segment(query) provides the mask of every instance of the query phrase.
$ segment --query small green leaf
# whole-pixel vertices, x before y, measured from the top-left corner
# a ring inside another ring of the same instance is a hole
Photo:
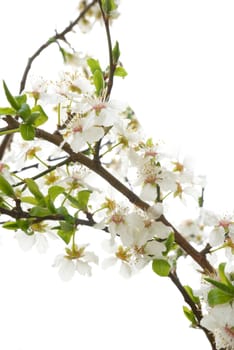
[[[17,114],[19,114],[25,122],[26,121],[27,121],[31,115],[31,111],[30,107],[27,103],[23,103],[18,110]]]
[[[184,314],[188,320],[192,323],[192,326],[196,326],[197,324],[196,318],[195,317],[191,309],[190,310],[187,306],[183,306],[183,310]]]
[[[223,283],[216,280],[214,280],[210,278],[205,278],[206,282],[207,281],[219,289],[226,293],[230,295],[233,295],[234,298],[234,286],[232,284],[228,284],[228,285]]]
[[[91,191],[87,190],[81,190],[83,191],[79,191],[77,195],[77,199],[79,203],[79,209],[84,210],[88,209],[87,208],[88,202],[90,197]]]
[[[117,64],[120,56],[120,52],[119,45],[118,41],[116,41],[115,45],[112,51],[113,63],[116,64]]]
[[[63,239],[66,244],[69,244],[71,239],[74,234],[76,229],[75,228],[71,223],[65,222],[60,222],[60,229],[58,231],[58,235]]]
[[[7,180],[1,175],[0,176],[0,190],[1,190],[3,194],[7,195],[8,197],[15,198],[15,194],[13,188]]]
[[[21,197],[21,202],[30,204],[35,205],[39,202],[33,197],[29,196],[23,196],[25,197]]]
[[[169,263],[165,260],[161,259],[154,259],[152,263],[152,268],[154,272],[158,275],[162,277],[167,277],[169,275],[171,267]]]
[[[3,224],[2,226],[7,229],[16,231],[17,230],[19,229],[23,231],[28,234],[31,234],[31,231],[29,231],[30,224],[29,220],[21,219],[14,221],[9,221]]]
[[[208,302],[211,307],[212,307],[216,305],[222,304],[230,302],[234,300],[234,295],[227,294],[227,293],[217,288],[213,288],[208,294]]]
[[[8,88],[5,82],[6,81],[3,81],[3,85],[5,94],[7,99],[11,106],[12,107],[16,110],[18,110],[20,107],[20,105],[15,98],[11,93]]]
[[[27,186],[29,190],[34,196],[38,202],[41,202],[45,204],[44,197],[44,196],[40,190],[38,185],[37,184],[34,180],[30,178],[27,178],[24,180],[27,185]]]
[[[59,195],[63,193],[64,193],[64,188],[62,186],[58,186],[56,185],[51,187],[50,187],[48,191],[48,194],[52,201],[54,201],[57,197]]]
[[[50,215],[51,215],[51,213],[49,209],[47,208],[36,206],[32,208],[29,213],[31,215],[29,216],[36,217],[44,217]]]
[[[14,97],[16,100],[19,106],[20,106],[24,103],[26,103],[27,99],[27,95],[25,94],[21,94],[23,95],[14,96]]]
[[[102,2],[102,7],[103,9],[106,14],[110,14],[110,12],[114,11],[117,7],[117,5],[116,5],[114,0],[104,0],[100,1]]]
[[[220,279],[220,281],[232,287],[233,287],[233,291],[234,289],[234,287],[227,277],[225,273],[225,269],[226,263],[220,263],[220,264],[218,268],[219,275]]]
[[[102,72],[102,71],[99,61],[92,58],[88,58],[87,61],[87,63],[92,73],[93,75],[97,69],[99,71]]]
[[[0,108],[0,115],[14,115],[16,114],[16,110],[12,108],[8,107],[4,107]]]
[[[200,300],[199,297],[195,296],[191,287],[187,285],[185,286],[184,287],[184,288],[189,296],[190,298],[194,303],[199,305],[200,304]]]
[[[26,124],[21,124],[19,129],[21,134],[22,138],[27,141],[33,140],[35,136],[35,129],[32,125]]]
[[[9,222],[5,222],[2,226],[3,228],[11,230],[17,230],[18,228],[18,224],[14,221],[7,221]]]
[[[117,67],[116,68],[114,74],[116,76],[122,77],[123,78],[127,76],[128,74],[127,72],[123,67],[119,66]]]
[[[97,97],[98,96],[100,96],[105,86],[104,77],[103,79],[103,74],[100,70],[96,70],[93,75],[93,80],[96,90]]]
[[[163,252],[163,256],[164,255],[166,256],[173,248],[174,250],[174,248],[176,244],[175,245],[174,233],[171,233],[167,238],[166,243],[165,241],[166,250],[167,251]]]
[[[40,105],[37,105],[32,108],[32,115],[36,115],[35,116],[33,123],[32,122],[33,126],[37,127],[43,124],[48,120],[48,116],[47,115],[43,109]]]

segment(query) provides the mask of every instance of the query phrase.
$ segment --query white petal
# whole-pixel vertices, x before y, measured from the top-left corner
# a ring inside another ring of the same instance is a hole
[[[224,229],[222,227],[218,227],[214,229],[213,229],[210,234],[209,237],[209,244],[213,247],[218,246],[222,244],[223,244],[224,240]]]
[[[150,184],[144,184],[144,187],[143,185],[142,190],[140,196],[143,200],[148,201],[154,201],[156,197],[156,187]]]
[[[160,242],[155,241],[151,241],[150,243],[149,241],[145,247],[145,253],[149,255],[152,255],[157,258],[161,258],[162,256],[162,252],[166,250],[166,248],[164,244]]]
[[[105,259],[104,259],[101,265],[104,270],[110,267],[115,265],[116,264],[118,259],[115,257],[110,257]]]
[[[59,273],[60,278],[64,281],[68,281],[71,280],[74,275],[75,271],[75,265],[73,261],[65,258],[64,257],[60,264]]]
[[[85,255],[84,257],[85,261],[90,262],[94,262],[92,263],[98,264],[99,258],[92,252],[87,251],[86,250]]]
[[[155,230],[155,235],[160,238],[164,239],[168,237],[168,236],[172,230],[169,226],[167,226],[160,222],[155,222],[154,226],[153,226]]]
[[[39,253],[42,254],[46,253],[46,252],[48,249],[48,243],[47,239],[44,234],[38,233],[36,235],[36,246]]]
[[[101,139],[104,135],[104,131],[102,127],[97,127],[93,126],[83,132],[83,136],[86,141],[87,142],[92,143],[97,141]]]
[[[82,275],[86,275],[91,276],[91,266],[86,262],[79,260],[77,260],[76,264],[76,268],[78,272]]]
[[[125,278],[130,278],[132,274],[132,271],[129,265],[123,262],[122,261],[120,268],[120,272],[121,276],[123,276]]]
[[[33,246],[35,243],[35,235],[28,235],[25,233],[21,231],[20,231],[16,233],[15,238],[16,238],[21,249],[25,251],[29,251]]]

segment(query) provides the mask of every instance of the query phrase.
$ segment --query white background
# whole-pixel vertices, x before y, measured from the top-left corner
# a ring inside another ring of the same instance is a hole
[[[182,155],[191,154],[195,160],[194,165],[198,171],[207,174],[206,205],[221,212],[234,211],[233,160],[234,141],[233,134],[234,52],[233,48],[234,18],[233,1],[185,1],[131,0],[123,1],[120,9],[122,15],[113,27],[113,38],[120,42],[123,64],[130,75],[123,81],[119,81],[113,93],[119,98],[129,101],[145,129],[152,137],[174,143]],[[149,268],[130,281],[125,281],[115,273],[97,271],[94,277],[89,279],[78,276],[70,283],[62,283],[52,267],[53,254],[40,256],[35,251],[22,253],[13,239],[6,237],[0,247],[0,347],[5,350],[55,350],[80,349],[84,350],[99,349],[105,350],[130,349],[167,349],[174,348],[196,350],[198,346],[205,350],[210,348],[205,338],[200,332],[189,328],[181,310],[183,303],[179,294],[169,282],[152,274]],[[0,25],[0,78],[5,79],[11,90],[17,93],[22,73],[28,58],[57,29],[61,31],[75,15],[76,1],[45,1],[10,0],[0,3],[1,20]],[[94,52],[96,57],[105,57],[106,43],[103,28],[94,27],[96,32],[84,40],[78,35],[76,45],[86,44],[90,53]],[[54,55],[56,51],[55,47],[45,52],[35,64],[33,72],[52,76],[60,61]]]

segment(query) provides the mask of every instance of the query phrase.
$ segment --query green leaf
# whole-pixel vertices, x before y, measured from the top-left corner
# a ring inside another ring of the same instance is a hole
[[[7,221],[9,222],[5,222],[2,226],[3,228],[11,230],[16,230],[18,229],[18,225],[17,222],[13,221]]]
[[[31,115],[31,111],[30,107],[27,103],[23,103],[18,110],[18,114],[21,116],[24,121],[27,121]]]
[[[48,120],[48,116],[47,115],[43,109],[40,105],[37,105],[32,108],[32,114],[35,115],[34,121],[33,122],[33,126],[37,127],[43,124]]]
[[[188,306],[183,306],[183,310],[184,314],[188,320],[192,323],[192,326],[196,326],[197,324],[197,322],[192,310],[187,307]]]
[[[45,206],[45,200],[44,196],[40,190],[38,185],[37,184],[34,180],[30,178],[27,178],[24,180],[27,185],[28,188],[31,193],[33,194],[37,201],[43,203]]]
[[[26,124],[21,124],[19,130],[20,128],[20,132],[23,139],[27,141],[33,140],[35,136],[35,129],[32,125]]]
[[[25,232],[26,234],[31,235],[34,233],[30,230],[29,231],[30,225],[31,224],[29,220],[25,219],[20,219],[16,221],[19,229]]]
[[[39,202],[33,197],[29,196],[23,196],[25,197],[21,197],[21,202],[30,204],[35,205]]]
[[[221,283],[222,281],[225,284],[229,285],[231,288],[232,286],[234,291],[234,287],[227,277],[225,273],[225,269],[226,263],[220,263],[220,264],[218,268],[218,270]]]
[[[128,74],[127,72],[123,67],[119,66],[117,67],[116,68],[114,74],[116,76],[122,77],[123,78],[127,76]]]
[[[3,193],[9,197],[14,198],[15,198],[15,194],[13,188],[7,180],[1,175],[0,176],[0,189],[2,192]]]
[[[99,61],[92,58],[88,58],[87,61],[87,63],[92,73],[93,75],[97,69],[99,71],[102,72],[102,71]]]
[[[58,186],[56,185],[51,187],[50,187],[48,191],[48,194],[52,201],[54,201],[57,197],[59,195],[63,193],[64,193],[64,188],[62,186]]]
[[[38,206],[36,206],[32,208],[29,213],[31,215],[29,216],[36,217],[44,217],[50,215],[51,215],[51,211],[47,208],[42,207]]]
[[[71,239],[74,234],[76,229],[75,228],[73,224],[66,222],[60,222],[60,228],[57,233],[63,239],[66,244],[69,244]]]
[[[84,210],[88,209],[87,208],[88,203],[91,192],[92,191],[86,190],[81,190],[83,191],[79,191],[77,195],[77,199],[79,203],[79,209]]]
[[[12,108],[8,107],[4,107],[0,108],[0,115],[14,115],[16,114],[16,110]]]
[[[110,12],[114,11],[117,7],[117,5],[116,5],[114,0],[104,0],[100,1],[102,2],[102,7],[103,9],[106,14],[110,14]]]
[[[17,230],[19,229],[23,231],[28,234],[32,233],[30,232],[32,231],[28,231],[30,224],[29,220],[21,219],[19,220],[13,221],[9,221],[3,224],[2,226],[7,229],[16,231]]]
[[[100,96],[105,86],[104,77],[103,79],[103,74],[100,70],[96,70],[93,75],[93,80],[96,90],[97,97],[98,96]]]
[[[234,286],[232,284],[228,284],[228,285],[223,283],[216,280],[214,280],[210,278],[206,278],[204,279],[213,285],[227,294],[232,295],[234,298]]]
[[[191,287],[187,285],[185,286],[183,286],[190,298],[194,303],[199,305],[200,304],[200,300],[199,297],[195,296]]]
[[[234,299],[234,295],[231,295],[225,292],[224,291],[217,288],[213,288],[208,294],[208,302],[211,307],[221,304],[227,303],[233,301]]]
[[[25,94],[21,94],[23,95],[14,96],[14,97],[20,107],[23,103],[26,103],[27,99],[27,95]]]
[[[169,275],[171,267],[169,263],[165,260],[161,259],[154,259],[152,263],[152,268],[154,272],[158,275],[162,277],[167,277]]]
[[[12,107],[16,110],[18,110],[20,107],[20,105],[15,98],[11,93],[8,88],[4,80],[3,82],[3,86],[6,97],[11,106]]]
[[[119,45],[118,41],[116,41],[115,45],[112,51],[113,63],[116,64],[117,64],[120,56],[120,52]]]
[[[162,254],[166,256],[173,248],[174,250],[175,244],[174,233],[171,233],[167,238],[166,243],[165,241],[166,251]]]

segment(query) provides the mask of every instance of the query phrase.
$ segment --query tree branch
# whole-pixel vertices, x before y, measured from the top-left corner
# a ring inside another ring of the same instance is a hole
[[[216,347],[214,335],[205,328],[200,325],[200,322],[203,316],[201,310],[199,306],[193,302],[186,290],[181,283],[175,270],[174,270],[169,273],[169,277],[173,283],[177,288],[180,292],[183,297],[185,302],[189,305],[197,321],[197,325],[205,334],[211,345],[212,349],[213,350],[217,350]]]
[[[73,29],[79,22],[94,4],[97,3],[97,0],[93,0],[79,15],[76,19],[69,24],[64,30],[59,33],[57,33],[48,40],[43,44],[40,47],[28,60],[28,62],[25,69],[23,73],[22,80],[21,78],[19,93],[21,94],[25,87],[28,75],[31,68],[32,64],[37,57],[47,48],[58,40],[65,40],[65,36],[70,32],[73,30]],[[2,160],[6,150],[9,146],[12,140],[13,135],[9,134],[10,135],[5,135],[2,142],[0,146],[0,160]]]
[[[104,179],[112,186],[125,196],[132,203],[144,211],[148,210],[150,207],[150,205],[142,200],[133,192],[126,186],[105,169],[104,167],[97,163],[93,160],[81,153],[75,153],[67,142],[61,147],[71,158],[72,162],[78,162],[82,164],[94,172],[99,175]],[[199,266],[203,269],[205,273],[214,274],[215,270],[206,258],[206,256],[197,251],[177,230],[163,215],[157,220],[172,228],[174,232],[175,236],[175,240],[178,245],[199,264]],[[45,140],[55,145],[60,146],[63,141],[62,135],[51,134],[41,129],[36,129],[36,136]]]

